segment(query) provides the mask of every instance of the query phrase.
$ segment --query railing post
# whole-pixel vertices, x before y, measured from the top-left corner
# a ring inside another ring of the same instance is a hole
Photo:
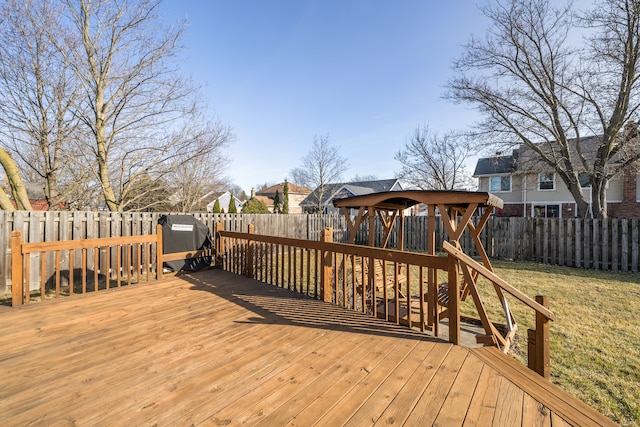
[[[535,352],[536,372],[545,378],[550,378],[550,321],[547,317],[536,311],[536,341]],[[538,295],[535,299],[541,305],[548,308],[549,304],[549,299],[545,296]]]
[[[253,278],[254,270],[254,243],[252,240],[248,240],[247,245],[246,268],[246,277]],[[248,224],[248,234],[255,234],[255,228],[254,224]]]
[[[163,238],[162,225],[157,225],[156,230],[156,239],[157,237],[156,245],[156,249],[157,255],[156,253],[157,276],[157,280],[163,280]]]
[[[323,296],[323,301],[328,302],[333,302],[333,291],[331,283],[332,265],[332,253],[322,248],[322,254],[323,266],[321,275],[321,279]],[[333,240],[333,232],[332,228],[327,228],[322,231],[321,238],[321,243],[331,243]]]
[[[23,258],[21,245],[23,244],[22,236],[20,231],[12,231],[11,238],[11,252],[12,256],[11,261],[12,272],[11,276],[12,286],[12,306],[18,306],[23,304],[24,293],[23,274]]]
[[[456,345],[460,345],[460,297],[458,261],[452,255],[448,255],[448,295],[449,301],[448,305],[449,319],[449,342]]]
[[[221,231],[224,231],[224,223],[221,221],[215,223],[215,233],[214,237],[215,241],[215,265],[218,269],[223,267],[223,256],[224,248],[223,239],[220,234]]]

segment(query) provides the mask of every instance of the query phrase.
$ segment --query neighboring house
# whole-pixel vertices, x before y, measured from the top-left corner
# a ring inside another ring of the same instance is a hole
[[[303,212],[300,205],[303,200],[312,193],[311,189],[293,184],[289,182],[288,187],[289,214],[298,214]],[[252,196],[265,203],[271,213],[273,212],[275,195],[278,191],[281,207],[284,200],[284,182],[257,191],[252,190]]]
[[[554,217],[573,218],[577,216],[577,206],[571,194],[564,183],[548,165],[544,165],[539,161],[532,161],[533,155],[530,149],[521,146],[510,155],[478,159],[473,177],[478,178],[478,190],[492,193],[504,200],[504,208],[495,214],[500,216],[541,217]],[[606,192],[608,216],[613,218],[620,217],[632,218],[640,216],[640,176],[635,168],[629,168],[624,172],[610,180]],[[592,198],[587,176],[578,175],[583,185],[583,190],[588,201]],[[596,136],[581,140],[586,146],[591,138],[595,142],[591,145],[595,151]]]
[[[44,185],[32,182],[24,182],[24,183],[31,206],[34,211],[49,211],[49,205],[46,199],[43,186]],[[0,183],[5,192],[11,200],[15,208],[16,205],[12,197],[11,189],[8,180],[2,180]]]
[[[321,203],[323,213],[328,213],[339,212],[339,209],[333,207],[333,200],[342,198],[389,191],[399,191],[403,190],[401,183],[398,179],[388,179],[384,180],[378,180],[329,184],[324,186]],[[322,192],[319,186],[300,203],[303,212],[312,213],[317,211],[318,201]]]
[[[231,193],[227,191],[228,192],[213,194],[211,200],[207,203],[206,208],[207,212],[212,212],[216,200],[218,200],[221,209],[227,214],[229,210],[229,205],[232,197],[234,198],[236,207],[239,214],[244,204],[241,200],[236,197],[231,195]]]

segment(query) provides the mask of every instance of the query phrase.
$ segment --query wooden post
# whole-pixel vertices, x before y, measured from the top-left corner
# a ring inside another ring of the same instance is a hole
[[[398,235],[398,239],[397,246],[399,251],[404,251],[404,233],[405,223],[404,212],[400,210],[398,212],[399,220]]]
[[[224,223],[220,221],[215,223],[215,232],[214,236],[215,242],[215,265],[218,269],[223,267],[223,259],[224,247],[223,240],[220,234],[221,231],[224,231]]]
[[[536,325],[535,354],[536,372],[545,378],[550,378],[550,321],[547,317],[536,311]],[[548,297],[539,295],[534,299],[541,305],[548,308],[549,306],[549,302]]]
[[[328,302],[333,302],[333,291],[331,283],[332,265],[332,253],[323,248],[322,253],[323,266],[321,276],[323,297],[323,301]],[[321,238],[321,243],[331,243],[333,240],[333,232],[332,228],[327,228],[322,231]]]
[[[460,345],[460,301],[459,278],[459,274],[458,263],[454,256],[448,255],[448,293],[449,301],[448,305],[449,317],[449,342],[456,345]]]
[[[373,247],[375,246],[375,208],[371,206],[367,208],[368,210],[369,227],[368,246]]]
[[[252,240],[248,240],[247,245],[246,269],[245,275],[249,278],[253,278],[254,272],[254,258],[255,252],[254,247],[254,243]],[[254,224],[248,224],[248,234],[255,234],[255,228]]]
[[[428,297],[428,312],[427,323],[429,326],[433,326],[433,334],[437,337],[439,333],[438,315],[437,298],[438,286],[436,282],[436,274],[435,269],[429,267],[428,274],[428,289],[427,293]],[[427,254],[431,255],[435,254],[436,239],[435,226],[436,222],[435,211],[435,205],[431,204],[428,207],[428,213],[427,217],[428,221],[427,226]]]
[[[531,370],[537,372],[536,361],[536,329],[527,329],[527,352],[528,356],[527,361],[527,367]]]
[[[157,243],[156,247],[157,257],[156,261],[157,267],[157,280],[163,280],[163,234],[161,225],[157,225],[156,230]]]
[[[23,258],[21,250],[21,246],[23,242],[21,232],[19,231],[12,231],[11,236],[11,264],[12,272],[11,276],[12,286],[12,306],[18,306],[23,304],[24,293],[23,274]]]

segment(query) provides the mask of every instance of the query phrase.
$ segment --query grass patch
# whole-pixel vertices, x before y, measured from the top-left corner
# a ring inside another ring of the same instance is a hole
[[[550,309],[556,314],[556,320],[551,323],[551,380],[562,388],[622,425],[640,425],[640,275],[631,273],[613,273],[528,263],[494,262],[494,268],[499,276],[531,297],[540,294],[550,297]],[[508,300],[519,328],[513,356],[526,364],[526,330],[534,326],[533,311],[512,298]],[[492,320],[505,321],[492,286],[486,280],[481,280],[478,285]],[[462,310],[465,314],[476,314],[470,298],[464,304]]]

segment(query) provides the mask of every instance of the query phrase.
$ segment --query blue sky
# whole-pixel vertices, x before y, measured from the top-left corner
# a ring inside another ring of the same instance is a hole
[[[374,175],[381,179],[394,177],[400,166],[393,158],[417,125],[426,125],[438,132],[464,128],[479,118],[468,106],[456,105],[442,98],[445,84],[452,74],[451,62],[461,54],[463,46],[472,34],[483,35],[488,24],[479,11],[476,1],[404,0],[166,0],[161,9],[168,21],[186,19],[189,24],[183,41],[186,48],[183,70],[201,84],[212,114],[233,128],[236,139],[227,151],[232,161],[225,172],[248,193],[253,186],[282,181],[310,149],[315,135],[329,135],[330,142],[338,147],[350,165],[343,178],[347,181],[356,175]]]

